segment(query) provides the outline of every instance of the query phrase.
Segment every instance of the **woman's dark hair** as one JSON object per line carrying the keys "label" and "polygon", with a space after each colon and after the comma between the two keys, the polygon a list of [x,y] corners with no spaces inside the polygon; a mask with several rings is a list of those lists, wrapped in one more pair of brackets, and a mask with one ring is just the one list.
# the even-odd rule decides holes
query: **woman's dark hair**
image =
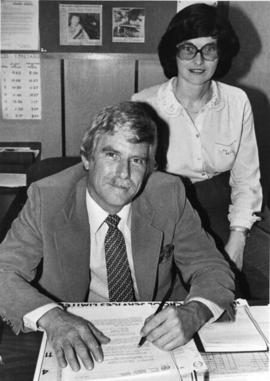
{"label": "woman's dark hair", "polygon": [[191,5],[178,12],[171,20],[165,33],[161,39],[158,48],[159,58],[167,79],[177,75],[177,69],[176,56],[177,50],[176,45],[186,40],[202,37],[210,37],[217,38],[217,42],[219,53],[219,61],[213,79],[217,79],[225,76],[230,69],[233,57],[239,52],[240,46],[238,38],[233,29],[229,21],[220,15],[216,7],[200,3]]}

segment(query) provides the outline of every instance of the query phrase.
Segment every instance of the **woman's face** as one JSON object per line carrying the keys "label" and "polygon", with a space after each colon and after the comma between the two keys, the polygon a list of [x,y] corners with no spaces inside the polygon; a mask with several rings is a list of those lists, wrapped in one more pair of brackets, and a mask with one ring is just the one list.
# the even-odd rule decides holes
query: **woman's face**
{"label": "woman's face", "polygon": [[76,15],[72,15],[71,20],[70,18],[70,22],[71,26],[78,26],[80,22],[80,20],[78,16]]}
{"label": "woman's face", "polygon": [[[218,62],[218,57],[211,61],[204,58],[202,52],[198,52],[193,58],[189,60],[184,58],[179,58],[179,52],[176,58],[178,73],[178,78],[192,84],[197,85],[201,85],[209,81],[213,76],[216,70]],[[217,39],[210,37],[199,37],[181,42],[179,45],[181,46],[185,45],[188,53],[190,47],[194,46],[198,49],[200,49],[207,45],[205,49],[206,53],[206,58],[210,50],[210,55],[216,49]]]}

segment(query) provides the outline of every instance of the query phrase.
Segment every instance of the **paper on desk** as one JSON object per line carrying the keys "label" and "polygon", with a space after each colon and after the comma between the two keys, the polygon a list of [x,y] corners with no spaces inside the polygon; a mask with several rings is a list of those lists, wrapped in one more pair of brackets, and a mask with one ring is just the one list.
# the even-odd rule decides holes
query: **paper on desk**
{"label": "paper on desk", "polygon": [[22,147],[16,146],[1,146],[0,149],[0,153],[33,153],[36,158],[40,152],[39,149],[32,149],[31,147],[25,146],[20,146]]}
{"label": "paper on desk", "polygon": [[24,173],[0,173],[0,187],[19,187],[26,186],[26,174]]}
{"label": "paper on desk", "polygon": [[89,309],[77,308],[72,308],[71,312],[79,315],[91,320],[92,323],[106,335],[110,337],[111,343],[102,346],[105,360],[103,363],[95,363],[94,369],[90,371],[82,367],[79,372],[73,372],[69,366],[62,371],[62,379],[66,381],[75,381],[103,379],[119,380],[124,381],[133,377],[141,379],[145,376],[146,379],[151,375],[155,380],[170,381],[179,379],[178,372],[170,353],[162,351],[147,341],[142,347],[138,348],[138,343],[140,336],[140,329],[142,328],[145,318],[154,312],[155,309],[146,306],[140,310],[140,315],[136,311],[125,306],[118,306],[107,311],[107,316],[104,316],[104,309],[97,307],[94,313],[95,318],[93,320],[89,315]]}
{"label": "paper on desk", "polygon": [[270,305],[265,305],[263,306],[250,306],[249,308],[252,315],[258,324],[264,335],[269,345],[270,331]]}
{"label": "paper on desk", "polygon": [[269,381],[269,356],[268,352],[245,352],[240,353],[206,353],[202,355],[209,369],[209,381]]}
{"label": "paper on desk", "polygon": [[204,348],[208,352],[235,352],[258,351],[267,350],[267,346],[265,341],[251,318],[249,313],[248,306],[238,306],[236,313],[236,319],[232,322],[216,322],[207,324],[200,329],[198,333]]}

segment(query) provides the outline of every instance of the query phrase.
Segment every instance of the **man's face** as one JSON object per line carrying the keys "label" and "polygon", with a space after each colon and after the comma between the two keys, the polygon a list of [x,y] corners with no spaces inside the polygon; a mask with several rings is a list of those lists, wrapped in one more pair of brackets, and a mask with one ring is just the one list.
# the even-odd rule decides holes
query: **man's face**
{"label": "man's face", "polygon": [[118,131],[111,135],[106,134],[99,137],[96,146],[93,157],[88,160],[82,156],[83,163],[88,172],[88,183],[87,188],[92,198],[105,210],[110,214],[114,214],[120,211],[123,206],[131,202],[140,189],[146,174],[147,168],[147,164],[149,153],[149,145],[145,143],[141,143],[135,144],[128,141],[132,135],[127,131]]}

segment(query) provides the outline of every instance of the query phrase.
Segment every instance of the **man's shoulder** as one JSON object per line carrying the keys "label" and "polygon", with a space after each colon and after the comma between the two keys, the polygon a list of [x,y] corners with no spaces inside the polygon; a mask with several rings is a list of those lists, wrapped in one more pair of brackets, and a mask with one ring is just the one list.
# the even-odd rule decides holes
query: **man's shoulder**
{"label": "man's shoulder", "polygon": [[147,183],[146,188],[152,188],[154,187],[156,189],[162,187],[173,187],[177,185],[178,186],[183,186],[182,179],[181,181],[180,177],[175,175],[160,171],[154,171],[149,177]]}
{"label": "man's shoulder", "polygon": [[38,191],[40,195],[42,204],[45,205],[49,205],[50,208],[55,206],[62,205],[69,197],[74,191],[81,179],[85,176],[85,172],[81,163],[79,163],[50,176],[46,177],[31,184],[28,191],[28,196],[30,196],[31,198],[32,192]]}
{"label": "man's shoulder", "polygon": [[84,177],[84,171],[82,163],[81,163],[74,165],[54,174],[43,178],[35,182],[35,185],[41,188],[49,188],[53,187],[57,188],[57,187],[61,188],[66,185],[70,184],[71,187],[74,183],[76,183],[83,175]]}
{"label": "man's shoulder", "polygon": [[158,171],[154,171],[150,176],[142,192],[138,198],[138,203],[151,205],[153,209],[154,209],[160,213],[177,208],[182,208],[185,202],[186,198],[184,185],[180,178],[177,176]]}

